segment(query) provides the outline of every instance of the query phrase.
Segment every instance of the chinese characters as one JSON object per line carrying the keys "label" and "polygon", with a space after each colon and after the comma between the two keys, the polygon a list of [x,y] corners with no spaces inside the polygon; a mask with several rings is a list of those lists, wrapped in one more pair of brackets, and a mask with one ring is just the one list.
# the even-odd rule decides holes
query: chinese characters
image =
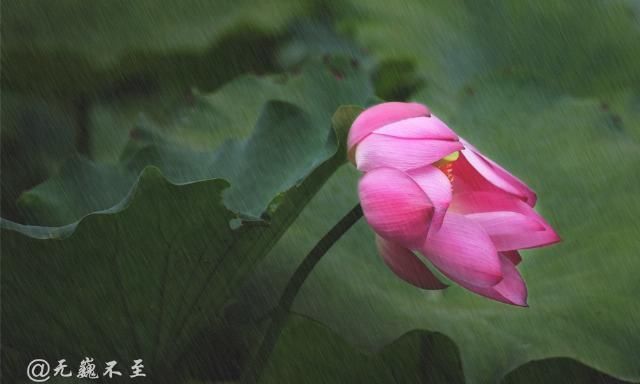
{"label": "chinese characters", "polygon": [[116,360],[109,361],[104,364],[104,370],[100,371],[93,358],[86,357],[79,362],[76,372],[74,372],[67,360],[63,359],[57,360],[56,365],[51,373],[50,363],[43,359],[35,359],[31,361],[27,368],[27,376],[31,381],[40,383],[48,381],[52,377],[70,378],[95,379],[104,378],[111,379],[115,377],[127,376],[133,379],[147,376],[144,369],[143,359],[136,359],[132,361],[130,365],[120,364]]}

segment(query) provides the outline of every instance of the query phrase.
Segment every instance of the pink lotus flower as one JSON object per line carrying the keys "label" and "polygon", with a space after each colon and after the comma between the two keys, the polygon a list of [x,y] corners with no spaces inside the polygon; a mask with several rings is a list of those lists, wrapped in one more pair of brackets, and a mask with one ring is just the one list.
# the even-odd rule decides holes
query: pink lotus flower
{"label": "pink lotus flower", "polygon": [[377,246],[385,262],[396,275],[410,283],[423,289],[442,289],[446,287],[413,251],[417,251],[445,276],[469,290],[492,299],[513,305],[526,306],[527,294],[526,286],[516,267],[521,260],[518,250],[551,244],[561,240],[552,228],[533,208],[536,202],[536,194],[524,183],[459,137],[423,105],[415,103],[388,102],[366,109],[354,122],[348,136],[349,157],[359,170],[365,172],[359,183],[359,195],[365,218],[376,233]]}

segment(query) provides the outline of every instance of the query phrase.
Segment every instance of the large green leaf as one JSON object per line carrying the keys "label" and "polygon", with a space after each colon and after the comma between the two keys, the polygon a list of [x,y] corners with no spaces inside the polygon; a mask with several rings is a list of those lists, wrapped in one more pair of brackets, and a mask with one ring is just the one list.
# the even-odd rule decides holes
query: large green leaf
{"label": "large green leaf", "polygon": [[[119,160],[123,149],[131,136],[139,136],[140,130],[151,130],[176,143],[202,149],[215,148],[226,139],[247,137],[261,104],[270,98],[308,105],[315,118],[326,119],[325,115],[318,115],[317,111],[327,108],[334,108],[336,101],[346,103],[360,100],[370,94],[369,89],[359,89],[358,84],[366,78],[367,68],[353,67],[344,57],[334,55],[323,60],[323,65],[319,65],[320,57],[306,57],[305,65],[297,68],[298,76],[287,73],[266,77],[245,75],[222,87],[219,92],[204,94],[196,90],[167,90],[150,95],[119,100],[102,99],[93,104],[89,112],[90,142],[89,152],[94,159],[104,162],[114,162]],[[344,81],[335,81],[334,76],[346,74]],[[338,99],[332,100],[334,94]]]}
{"label": "large green leaf", "polygon": [[502,384],[515,384],[544,383],[557,381],[560,377],[568,382],[581,383],[614,384],[622,384],[627,382],[619,380],[573,360],[565,358],[556,358],[530,362],[509,373],[505,378]]}
{"label": "large green leaf", "polygon": [[[21,373],[26,359],[38,354],[55,359],[65,356],[93,355],[99,360],[144,358],[157,380],[174,369],[170,366],[184,351],[185,345],[204,327],[216,327],[222,307],[257,260],[266,253],[321,184],[343,160],[344,152],[336,152],[335,136],[330,136],[326,149],[329,159],[319,162],[307,180],[278,196],[269,220],[246,222],[237,227],[229,224],[239,216],[222,205],[222,192],[229,184],[223,180],[210,180],[178,186],[167,181],[156,168],[146,167],[128,198],[109,212],[93,214],[86,217],[75,226],[56,228],[22,226],[4,220],[2,249],[3,289],[3,347],[18,351],[19,365],[12,367]],[[335,116],[343,121],[339,128],[343,130],[355,113],[345,110]],[[296,119],[295,111],[288,109],[289,119]],[[42,327],[43,319],[47,319],[47,327]]]}
{"label": "large green leaf", "polygon": [[[509,83],[481,88],[460,105],[462,112],[452,126],[487,153],[527,180],[538,191],[542,214],[549,218],[564,240],[561,244],[547,249],[525,252],[521,270],[529,286],[530,308],[523,309],[492,302],[456,287],[440,292],[425,292],[404,283],[387,270],[376,254],[372,232],[363,222],[353,229],[327,254],[301,292],[293,309],[326,323],[352,343],[363,347],[378,348],[412,329],[423,329],[441,332],[452,338],[460,349],[465,375],[470,382],[496,382],[507,372],[529,361],[553,357],[570,357],[606,373],[629,380],[640,380],[638,364],[640,309],[634,296],[640,289],[635,273],[640,266],[637,256],[640,182],[637,172],[640,162],[640,145],[610,123],[608,112],[601,110],[599,102],[536,92],[522,83]],[[341,170],[310,205],[258,270],[265,284],[248,288],[257,302],[267,302],[278,293],[277,275],[284,281],[309,246],[357,202],[356,190],[357,172],[349,167]],[[504,108],[501,113],[488,113],[497,107]]]}
{"label": "large green leaf", "polygon": [[[59,174],[21,196],[18,205],[30,224],[49,225],[66,225],[89,213],[110,208],[122,200],[140,172],[146,165],[157,165],[173,183],[184,183],[216,177],[227,179],[232,185],[229,193],[225,194],[226,203],[232,209],[254,217],[260,216],[268,203],[274,196],[306,175],[308,171],[318,164],[318,153],[307,149],[327,150],[317,145],[326,141],[326,132],[318,127],[326,127],[334,110],[344,104],[355,103],[364,104],[373,94],[366,73],[336,59],[334,63],[310,63],[300,74],[292,76],[280,75],[266,77],[244,76],[232,82],[215,93],[208,95],[196,95],[193,103],[189,107],[182,105],[167,117],[161,117],[161,105],[147,109],[156,114],[147,114],[132,128],[133,132],[124,150],[122,144],[114,145],[110,151],[120,152],[120,161],[112,164],[91,161],[78,157],[67,163]],[[220,145],[225,139],[246,137],[256,120],[258,128],[252,136],[243,141],[227,141]],[[337,78],[334,73],[337,67],[343,72],[343,77]],[[295,105],[302,107],[302,112],[297,114]],[[112,128],[111,135],[119,135],[116,128]],[[270,108],[260,109],[270,100]],[[132,121],[122,118],[115,122]]]}
{"label": "large green leaf", "polygon": [[[253,104],[261,113],[247,107],[257,124],[253,134],[245,140],[229,141],[216,152],[197,150],[190,146],[176,144],[153,132],[131,145],[121,164],[107,165],[78,158],[68,163],[59,176],[25,197],[25,207],[33,210],[33,220],[67,226],[59,227],[26,226],[7,221],[2,221],[3,319],[3,361],[9,375],[21,375],[28,359],[38,354],[53,359],[92,356],[99,360],[144,358],[155,382],[177,380],[180,373],[173,365],[203,328],[220,326],[222,308],[258,260],[265,255],[321,185],[344,160],[344,134],[359,109],[346,106],[333,115],[334,132],[330,130],[332,112],[345,100],[364,102],[371,95],[368,78],[353,71],[338,80],[325,65],[320,65],[280,85],[271,79],[246,78],[238,81],[258,96]],[[287,95],[302,83],[309,85],[307,97]],[[248,116],[225,116],[235,124],[254,120]],[[228,97],[219,99],[231,106],[242,101]],[[226,104],[209,106],[226,110]],[[327,89],[333,97],[322,96]]]}

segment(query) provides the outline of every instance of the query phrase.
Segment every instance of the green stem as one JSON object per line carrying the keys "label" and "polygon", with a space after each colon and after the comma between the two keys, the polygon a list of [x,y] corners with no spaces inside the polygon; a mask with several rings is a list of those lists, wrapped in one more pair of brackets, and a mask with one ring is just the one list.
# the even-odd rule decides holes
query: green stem
{"label": "green stem", "polygon": [[285,324],[292,305],[300,289],[316,265],[324,255],[341,237],[349,229],[362,217],[362,210],[359,203],[353,208],[321,238],[307,255],[289,280],[273,312],[271,322],[259,348],[250,361],[241,379],[242,384],[256,384],[260,378]]}

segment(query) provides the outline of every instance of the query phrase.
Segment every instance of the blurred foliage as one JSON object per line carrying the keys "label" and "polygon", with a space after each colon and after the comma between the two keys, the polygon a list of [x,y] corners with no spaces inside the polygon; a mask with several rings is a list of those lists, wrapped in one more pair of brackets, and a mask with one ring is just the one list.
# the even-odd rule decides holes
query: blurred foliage
{"label": "blurred foliage", "polygon": [[[558,2],[551,0],[535,1],[459,1],[454,4],[434,1],[408,0],[391,7],[387,1],[374,1],[365,2],[338,2],[342,28],[350,32],[365,47],[381,58],[395,60],[399,58],[415,60],[418,72],[426,82],[424,91],[420,95],[430,101],[430,105],[449,112],[451,100],[480,78],[506,73],[517,74],[532,78],[542,87],[579,96],[612,95],[629,88],[637,90],[640,86],[638,4],[633,0],[616,0],[604,2],[596,0]],[[405,74],[397,73],[400,79]]]}
{"label": "blurred foliage", "polygon": [[[260,339],[280,290],[305,252],[356,202],[357,173],[346,166],[336,173],[287,231],[288,226],[344,159],[329,125],[344,131],[357,111],[344,104],[367,105],[377,99],[423,101],[458,132],[533,186],[540,195],[541,210],[565,240],[551,249],[524,252],[522,270],[530,289],[530,309],[522,310],[484,300],[456,287],[438,293],[416,290],[395,277],[377,257],[370,230],[361,222],[326,256],[303,289],[267,369],[262,382],[528,383],[533,382],[620,383],[619,379],[639,382],[640,308],[632,295],[640,290],[636,276],[640,204],[640,23],[640,4],[636,0],[443,2],[429,1],[226,1],[2,1],[1,205],[2,221],[2,378],[15,381],[35,353],[53,359],[91,354],[106,359],[141,354],[157,381],[201,383],[236,380]],[[283,239],[261,260],[285,231]]]}
{"label": "blurred foliage", "polygon": [[63,102],[49,102],[41,98],[33,98],[18,94],[3,91],[0,118],[0,123],[2,128],[0,145],[1,167],[2,179],[0,185],[1,189],[2,213],[3,217],[19,217],[15,203],[21,193],[35,186],[57,171],[66,157],[75,150],[75,130],[76,123],[73,106]]}
{"label": "blurred foliage", "polygon": [[212,2],[199,0],[174,1],[170,0],[155,1],[98,0],[90,3],[80,0],[67,0],[52,2],[28,0],[3,2],[2,9],[4,16],[2,32],[3,87],[40,94],[69,95],[130,91],[142,92],[164,86],[173,88],[197,85],[207,90],[245,71],[274,69],[269,58],[278,37],[293,17],[307,12],[308,4],[304,2],[275,1],[267,4],[248,0],[225,0]]}
{"label": "blurred foliage", "polygon": [[[404,383],[408,384],[425,383],[464,383],[457,348],[453,342],[444,335],[424,331],[407,333],[392,343],[373,353],[363,351],[350,345],[321,323],[297,314],[290,314],[260,382],[265,383]],[[217,332],[203,332],[180,362],[181,367],[186,366],[193,383],[200,383],[207,380],[227,382],[238,378],[266,327],[266,318],[247,321],[229,314],[233,309],[226,308],[226,326],[217,328]]]}

